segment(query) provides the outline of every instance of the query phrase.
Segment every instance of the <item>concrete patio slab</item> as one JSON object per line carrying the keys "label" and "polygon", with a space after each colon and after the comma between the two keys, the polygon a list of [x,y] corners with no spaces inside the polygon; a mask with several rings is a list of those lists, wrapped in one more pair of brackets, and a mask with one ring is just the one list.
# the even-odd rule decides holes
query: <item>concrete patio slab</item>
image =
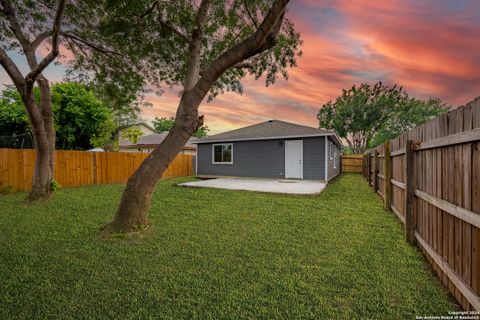
{"label": "concrete patio slab", "polygon": [[204,180],[179,184],[180,186],[197,187],[204,187],[224,189],[266,192],[289,194],[319,194],[325,187],[327,182],[303,180],[271,179],[236,178],[219,178],[215,179]]}

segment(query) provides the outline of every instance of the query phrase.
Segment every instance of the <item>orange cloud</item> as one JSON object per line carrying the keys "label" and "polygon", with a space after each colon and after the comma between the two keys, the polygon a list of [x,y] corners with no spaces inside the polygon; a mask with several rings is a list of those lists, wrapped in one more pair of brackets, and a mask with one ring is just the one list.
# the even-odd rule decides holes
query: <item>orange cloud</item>
{"label": "orange cloud", "polygon": [[362,0],[354,2],[339,2],[337,8],[346,18],[349,24],[347,36],[364,41],[367,50],[383,58],[378,67],[390,72],[390,80],[403,85],[411,92],[421,97],[438,96],[453,104],[462,104],[478,95],[480,65],[480,42],[472,40],[480,38],[480,20],[478,14],[480,10],[480,2],[466,1],[449,2],[445,1],[424,1],[416,3],[405,1],[385,1],[380,5],[371,1]]}
{"label": "orange cloud", "polygon": [[[298,68],[291,69],[289,81],[279,79],[275,85],[265,88],[264,81],[247,78],[244,82],[244,94],[227,93],[218,97],[211,103],[203,102],[199,112],[205,115],[206,123],[215,133],[275,118],[315,126],[318,109],[325,103],[341,94],[341,90],[362,82],[372,83],[378,81],[401,85],[412,95],[423,98],[437,96],[452,104],[462,104],[480,95],[480,36],[480,1],[458,0],[387,0],[383,1],[361,0],[354,1],[330,0],[299,0],[290,3],[289,15],[302,35],[304,41],[303,56],[298,59]],[[154,106],[143,109],[143,117],[148,121],[157,116],[174,116],[178,105],[178,90],[172,88],[159,97],[153,95],[146,97]],[[2,72],[0,80],[6,79]]]}

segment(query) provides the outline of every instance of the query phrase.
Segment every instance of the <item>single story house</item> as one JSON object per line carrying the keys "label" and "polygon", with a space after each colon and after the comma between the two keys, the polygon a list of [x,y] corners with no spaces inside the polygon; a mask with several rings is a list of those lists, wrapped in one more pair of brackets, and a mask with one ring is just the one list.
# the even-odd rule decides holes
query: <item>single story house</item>
{"label": "single story house", "polygon": [[[156,133],[145,135],[139,137],[137,143],[134,143],[128,140],[124,140],[119,142],[119,152],[133,152],[150,153],[154,149],[165,139],[168,134],[168,130],[164,132]],[[179,154],[187,154],[196,155],[196,145],[192,143],[198,139],[192,136],[189,140],[185,146],[183,146]]]}
{"label": "single story house", "polygon": [[276,120],[270,120],[265,122],[219,134],[205,137],[194,142],[197,146],[197,157],[196,164],[198,177],[206,178],[232,176],[237,177],[250,177],[288,179],[329,180],[340,173],[340,159],[342,148],[342,142],[334,132],[292,123]]}

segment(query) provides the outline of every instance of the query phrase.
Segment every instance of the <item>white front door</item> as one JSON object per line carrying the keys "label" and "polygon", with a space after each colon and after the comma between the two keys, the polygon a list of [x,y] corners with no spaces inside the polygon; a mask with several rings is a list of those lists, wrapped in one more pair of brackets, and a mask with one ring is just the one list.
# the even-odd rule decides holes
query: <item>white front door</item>
{"label": "white front door", "polygon": [[286,140],[285,143],[285,178],[303,179],[303,140]]}

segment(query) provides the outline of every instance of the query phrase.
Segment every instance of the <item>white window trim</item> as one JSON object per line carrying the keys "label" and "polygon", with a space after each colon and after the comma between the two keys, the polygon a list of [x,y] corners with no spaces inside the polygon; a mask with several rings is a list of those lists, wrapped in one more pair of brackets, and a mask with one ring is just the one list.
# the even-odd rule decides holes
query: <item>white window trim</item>
{"label": "white window trim", "polygon": [[[212,144],[212,164],[233,164],[234,154],[234,150],[233,143],[219,143],[217,144]],[[226,146],[230,145],[231,147],[231,161],[229,162],[215,162],[215,146],[220,146],[218,145],[223,146],[227,145]]]}
{"label": "white window trim", "polygon": [[336,150],[334,150],[334,154],[333,167],[335,170],[337,167],[337,163],[336,165],[337,159],[337,155]]}
{"label": "white window trim", "polygon": [[333,159],[332,151],[333,143],[329,141],[329,154],[330,160],[334,160]]}

